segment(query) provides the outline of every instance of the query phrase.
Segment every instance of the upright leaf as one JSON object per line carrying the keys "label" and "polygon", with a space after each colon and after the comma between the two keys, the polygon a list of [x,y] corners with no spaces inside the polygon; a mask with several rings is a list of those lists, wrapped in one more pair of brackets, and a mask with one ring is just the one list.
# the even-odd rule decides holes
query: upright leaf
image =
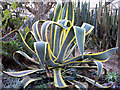
{"label": "upright leaf", "polygon": [[[54,12],[54,16],[52,21],[56,21],[57,22],[59,20],[61,12],[62,6],[62,2],[59,0],[58,1]],[[51,49],[53,52],[53,48],[54,38],[55,40],[54,36],[54,32],[56,28],[55,29],[55,25],[50,26],[52,27],[51,30]]]}
{"label": "upright leaf", "polygon": [[83,53],[84,49],[85,35],[85,30],[77,26],[74,26],[74,31],[76,39],[77,44],[80,52],[81,52],[82,58],[84,58]]}
{"label": "upright leaf", "polygon": [[46,50],[47,42],[39,41],[38,42],[34,42],[34,47],[39,60],[40,66],[44,69],[45,58],[46,54]]}
{"label": "upright leaf", "polygon": [[56,87],[63,88],[67,87],[68,85],[67,86],[63,79],[61,75],[61,72],[62,68],[55,68],[54,70],[53,68],[54,74],[54,82]]}
{"label": "upright leaf", "polygon": [[69,27],[69,29],[68,29],[64,38],[64,42],[63,40],[62,45],[61,47],[58,55],[56,59],[56,62],[62,63],[63,61],[63,59],[65,55],[64,56],[67,46],[68,48],[69,42],[70,44],[73,38],[74,40],[74,36],[73,27],[71,27],[73,26]]}

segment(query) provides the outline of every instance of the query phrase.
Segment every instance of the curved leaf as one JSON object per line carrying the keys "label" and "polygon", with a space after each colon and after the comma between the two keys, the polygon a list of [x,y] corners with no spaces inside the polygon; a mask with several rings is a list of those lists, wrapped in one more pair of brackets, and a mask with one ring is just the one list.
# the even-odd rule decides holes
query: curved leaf
{"label": "curved leaf", "polygon": [[83,23],[82,27],[80,27],[86,30],[86,34],[87,36],[90,32],[91,34],[91,32],[94,28],[95,27],[87,23]]}
{"label": "curved leaf", "polygon": [[33,70],[28,70],[15,72],[9,72],[3,71],[4,73],[14,77],[21,77],[34,73],[39,71],[43,71],[43,69],[37,69]]}
{"label": "curved leaf", "polygon": [[38,31],[38,27],[39,23],[44,23],[46,21],[44,20],[38,20],[40,21],[36,21],[32,26],[32,29],[36,38],[36,41],[41,41],[42,40],[40,34],[39,29]]}
{"label": "curved leaf", "polygon": [[4,40],[16,32],[17,32],[21,40],[23,45],[26,49],[27,51],[28,49],[28,53],[29,52],[36,56],[35,52],[30,48],[23,37],[23,36],[20,31],[16,30],[11,31],[9,34],[8,34],[4,36],[1,40]]}
{"label": "curved leaf", "polygon": [[[43,23],[41,29],[41,33],[42,39],[43,41],[47,41],[48,42],[47,34],[48,26],[50,26],[52,24],[59,26],[67,30],[69,28],[67,27],[62,24],[52,21],[47,21]],[[53,40],[53,42],[54,42],[54,41]]]}
{"label": "curved leaf", "polygon": [[74,26],[74,31],[77,44],[80,52],[81,52],[82,58],[84,58],[83,53],[84,49],[85,35],[85,30],[77,26]]}
{"label": "curved leaf", "polygon": [[54,70],[53,68],[54,76],[54,80],[55,86],[61,88],[68,87],[68,84],[67,86],[63,79],[61,75],[61,69],[63,68],[55,68]]}
{"label": "curved leaf", "polygon": [[90,83],[100,88],[108,88],[112,86],[113,85],[108,86],[104,86],[100,84],[97,82],[95,84],[95,80],[93,80],[87,77],[80,75],[78,75],[76,76],[81,77],[88,81]]}
{"label": "curved leaf", "polygon": [[[75,42],[75,37],[74,37],[74,34],[71,34],[73,38],[71,40],[68,44],[66,44],[66,48],[65,48],[64,56],[63,56],[63,60],[67,59],[65,57],[70,54],[70,53],[68,54],[68,52],[70,50],[70,48],[73,48],[71,49],[71,53],[73,52],[72,49],[75,50],[74,43]],[[63,46],[61,45],[61,46]],[[64,59],[65,58],[65,59]]]}
{"label": "curved leaf", "polygon": [[39,66],[39,62],[35,61],[34,59],[30,57],[25,53],[21,51],[16,51],[13,55],[13,59],[20,65],[24,65],[22,64],[21,64],[19,60],[17,58],[18,56],[17,55],[19,54],[26,58],[27,59],[35,64],[38,64]]}
{"label": "curved leaf", "polygon": [[24,90],[30,83],[40,80],[42,80],[42,78],[38,78],[34,79],[30,78],[25,78],[20,82],[24,83]]}
{"label": "curved leaf", "polygon": [[53,57],[52,52],[50,48],[49,42],[48,44],[47,51],[46,60],[50,66],[54,67],[58,66],[58,63],[55,63],[54,60],[56,57]]}
{"label": "curved leaf", "polygon": [[34,31],[29,31],[31,32],[27,32],[24,39],[25,39],[26,44],[31,38],[32,36],[37,42],[37,40],[33,32]]}
{"label": "curved leaf", "polygon": [[75,80],[76,77],[72,76],[65,76],[64,78],[65,82],[67,80]]}
{"label": "curved leaf", "polygon": [[103,67],[102,63],[98,61],[94,61],[97,66],[97,76],[95,82],[95,84],[98,80],[102,72]]}
{"label": "curved leaf", "polygon": [[[107,50],[103,52],[96,53],[90,54],[88,54],[88,56],[95,60],[102,62],[104,62],[108,60],[113,53],[115,53],[118,48],[119,47],[115,48],[112,48]],[[86,55],[87,57],[87,54]]]}
{"label": "curved leaf", "polygon": [[[97,61],[103,62],[107,61],[110,57],[118,48],[114,48],[107,50],[103,52],[97,53],[88,54],[84,54],[84,59],[89,58],[91,58]],[[64,62],[65,64],[68,63],[75,61],[82,61],[83,60],[81,55],[77,56],[67,60]]]}
{"label": "curved leaf", "polygon": [[62,43],[62,45],[60,49],[59,53],[55,61],[61,63],[63,62],[63,58],[65,54],[65,52],[69,44],[69,42],[70,44],[73,39],[74,39],[74,35],[73,28],[72,26],[70,27],[69,28],[66,33],[66,34]]}
{"label": "curved leaf", "polygon": [[[54,12],[54,16],[52,21],[53,21],[57,22],[60,18],[61,11],[62,7],[62,2],[59,0],[57,2],[57,4]],[[54,41],[55,37],[54,39],[55,29],[56,29],[54,24],[52,24],[51,29],[51,49],[53,52],[53,47]]]}
{"label": "curved leaf", "polygon": [[86,70],[93,69],[97,69],[97,67],[95,66],[68,66],[68,68],[73,68],[81,70]]}
{"label": "curved leaf", "polygon": [[64,6],[62,10],[61,16],[61,20],[62,19],[70,20],[72,23],[73,26],[74,22],[74,7],[71,1],[67,1]]}
{"label": "curved leaf", "polygon": [[[72,60],[65,62],[62,64],[58,64],[61,66],[73,64],[83,64],[88,63],[92,63],[92,61],[70,61]],[[73,58],[73,60],[74,60],[74,59]]]}
{"label": "curved leaf", "polygon": [[46,53],[47,42],[39,41],[38,42],[34,42],[34,47],[39,60],[40,65],[44,70],[44,65],[45,61]]}
{"label": "curved leaf", "polygon": [[[59,26],[56,26],[57,29],[55,30],[54,39],[55,37],[54,41],[53,52],[55,55],[56,56],[57,56],[60,48],[60,41],[63,41],[59,39],[62,39],[60,38],[62,34],[63,31],[65,34],[66,30],[65,29]],[[65,26],[67,26],[68,22],[71,26],[71,21],[67,20],[63,19],[65,20],[59,20],[58,23],[63,24]]]}

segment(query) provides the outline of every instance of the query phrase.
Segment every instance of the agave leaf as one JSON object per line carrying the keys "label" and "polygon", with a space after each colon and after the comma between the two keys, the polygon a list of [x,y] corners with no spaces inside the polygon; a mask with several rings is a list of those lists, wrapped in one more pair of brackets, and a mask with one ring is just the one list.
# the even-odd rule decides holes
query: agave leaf
{"label": "agave leaf", "polygon": [[68,84],[67,86],[63,79],[61,75],[61,72],[62,68],[55,68],[54,70],[53,68],[54,76],[54,82],[56,87],[63,88],[68,87]]}
{"label": "agave leaf", "polygon": [[104,67],[103,66],[104,71],[104,75],[107,75],[108,74],[108,70]]}
{"label": "agave leaf", "polygon": [[52,21],[56,21],[56,23],[59,19],[61,14],[62,4],[63,3],[59,0],[57,2],[56,8],[55,6],[54,16]]}
{"label": "agave leaf", "polygon": [[56,58],[56,57],[51,50],[50,45],[50,43],[47,44],[46,55],[46,60],[52,59],[50,60],[54,61]]}
{"label": "agave leaf", "polygon": [[[93,59],[98,61],[103,62],[107,61],[113,53],[115,53],[118,48],[119,47],[115,48],[112,48],[107,50],[103,52],[98,53],[88,54],[88,56],[89,56]],[[87,56],[87,55],[86,54],[86,56]]]}
{"label": "agave leaf", "polygon": [[77,43],[75,44],[74,45],[71,49],[70,51],[65,58],[65,60],[67,60],[74,50],[77,45]]}
{"label": "agave leaf", "polygon": [[97,66],[97,76],[95,82],[95,84],[98,80],[102,72],[103,67],[102,63],[98,61],[94,61]]}
{"label": "agave leaf", "polygon": [[[72,4],[72,2],[66,2],[62,10],[61,19],[63,19],[64,21],[61,22],[64,23],[63,25],[65,25],[65,26],[67,25],[70,26],[74,24],[74,8]],[[53,47],[53,52],[55,52],[55,56],[57,56],[59,52],[59,47],[61,46],[56,44],[55,46],[55,38],[56,38],[56,40],[58,40],[57,42],[61,42],[62,43],[64,37],[65,37],[65,33],[66,31],[64,30],[61,35],[60,34],[59,35],[57,35],[57,32],[58,30],[57,29],[59,29],[59,28],[55,28],[55,31],[54,31],[54,46],[52,46]],[[64,23],[65,20],[67,21],[68,20],[72,21],[70,23],[67,23],[68,24]],[[55,37],[58,36],[58,39]],[[61,37],[63,37],[62,39]],[[60,39],[60,41],[58,39]],[[56,47],[57,49],[55,49]],[[64,19],[66,19],[64,20]],[[71,23],[72,22],[72,23]],[[65,24],[66,24],[66,25]],[[58,27],[58,26],[57,26]],[[60,31],[60,30],[59,31]],[[60,35],[60,36],[59,35]],[[58,43],[59,44],[59,43]],[[56,45],[57,45],[57,46]],[[58,48],[57,47],[58,47]]]}
{"label": "agave leaf", "polygon": [[63,62],[63,64],[67,65],[72,64],[74,64],[81,63],[79,64],[83,63],[81,64],[88,63],[92,63],[94,61],[82,61],[82,55],[80,58],[79,56],[75,58],[72,58]]}
{"label": "agave leaf", "polygon": [[[91,58],[97,61],[103,62],[107,61],[110,57],[118,48],[113,48],[108,50],[107,50],[103,52],[90,54],[84,54],[84,59],[89,58]],[[82,56],[80,55],[75,57],[74,57],[65,61],[64,63],[66,64],[71,62],[79,60],[80,61],[82,61]]]}
{"label": "agave leaf", "polygon": [[68,69],[61,73],[63,74],[60,75],[63,75],[67,73],[68,72],[75,71],[77,70],[73,68],[69,68],[71,69]]}
{"label": "agave leaf", "polygon": [[27,32],[24,39],[25,39],[25,42],[28,43],[28,42],[31,38],[32,37],[37,41],[35,34],[34,35],[33,31],[29,31],[31,32]]}
{"label": "agave leaf", "polygon": [[34,42],[34,46],[37,56],[39,60],[40,65],[44,70],[44,66],[46,54],[47,42],[41,41],[37,41],[39,42]]}
{"label": "agave leaf", "polygon": [[34,60],[34,59],[30,57],[25,53],[21,51],[17,51],[13,53],[13,59],[20,65],[24,65],[22,64],[21,64],[19,60],[17,58],[18,53],[19,54],[26,58],[27,59],[35,64],[39,65],[39,62]]}
{"label": "agave leaf", "polygon": [[66,76],[65,75],[64,80],[75,80],[76,77],[72,76]]}
{"label": "agave leaf", "polygon": [[[71,62],[67,61],[69,62],[63,62],[63,64],[61,64],[57,65],[61,67],[62,66],[63,66],[74,64],[83,64],[90,63],[94,63],[91,61],[71,61],[73,62],[69,61]],[[68,67],[69,67],[70,66],[68,66]]]}
{"label": "agave leaf", "polygon": [[13,34],[18,31],[17,30],[16,28],[15,30],[14,30],[7,34],[3,37],[2,36],[2,40],[1,38],[0,41],[3,40],[7,39],[8,38]]}
{"label": "agave leaf", "polygon": [[[63,38],[59,38],[62,36],[60,35],[64,35],[62,33],[63,31],[65,35],[66,31],[65,29],[60,27],[61,26],[56,26],[57,29],[55,30],[54,39],[55,37],[54,41],[53,52],[55,55],[56,56],[57,56],[60,48],[60,41],[62,42],[63,40],[59,40]],[[63,19],[65,20],[59,20],[58,23],[63,24],[65,26],[67,26],[68,22],[71,26],[71,21],[67,20]]]}
{"label": "agave leaf", "polygon": [[55,67],[58,66],[58,63],[57,63],[53,61],[57,58],[55,57],[54,56],[51,50],[49,43],[48,43],[46,56],[46,60],[51,67]]}
{"label": "agave leaf", "polygon": [[76,39],[77,44],[80,52],[81,52],[82,58],[84,58],[83,53],[84,49],[85,35],[85,30],[77,26],[74,26],[74,31]]}
{"label": "agave leaf", "polygon": [[70,20],[72,23],[73,26],[74,22],[74,8],[72,2],[68,1],[70,2],[67,1],[64,6],[62,10],[61,19],[63,19]]}
{"label": "agave leaf", "polygon": [[97,82],[95,84],[95,80],[93,80],[87,77],[80,75],[77,74],[78,77],[81,77],[85,79],[90,83],[100,88],[108,88],[112,86],[113,85],[108,86],[104,86],[100,84]]}
{"label": "agave leaf", "polygon": [[[55,6],[54,16],[52,21],[53,21],[57,22],[60,18],[61,11],[62,7],[62,2],[58,0],[56,7]],[[53,52],[53,46],[55,37],[54,39],[54,36],[55,26],[56,25],[52,24],[51,29],[51,49]]]}
{"label": "agave leaf", "polygon": [[[74,7],[72,1],[71,0],[66,2],[67,4],[67,12],[66,17],[67,15],[67,20],[70,20],[72,25],[74,25]],[[74,49],[72,54],[73,54],[74,57],[75,55],[75,51]],[[74,43],[74,42],[72,42],[71,44],[73,47]],[[70,26],[70,24],[67,25]],[[71,48],[71,47],[70,46],[70,48]]]}
{"label": "agave leaf", "polygon": [[68,68],[73,68],[81,70],[86,70],[93,69],[97,69],[97,67],[95,66],[68,66]]}
{"label": "agave leaf", "polygon": [[94,28],[95,27],[89,24],[84,22],[81,28],[85,29],[86,33],[87,36],[89,33],[91,33],[91,32]]}
{"label": "agave leaf", "polygon": [[3,37],[1,40],[4,40],[10,36],[14,33],[17,32],[21,40],[23,45],[26,49],[27,50],[29,50],[27,51],[36,56],[35,52],[30,48],[23,37],[23,36],[20,31],[16,30],[14,30],[12,31]]}
{"label": "agave leaf", "polygon": [[[64,56],[65,59],[63,60],[65,60],[68,55],[68,58],[70,54],[71,56],[71,52],[73,54],[72,52],[74,52],[75,48],[77,45],[74,45],[75,40],[76,40],[74,34],[73,35],[74,37],[72,38],[70,42],[67,46],[65,51]],[[69,52],[69,54],[67,53]],[[69,51],[70,50],[70,52]]]}
{"label": "agave leaf", "polygon": [[54,39],[53,52],[56,57],[57,57],[60,47],[60,38],[62,30],[63,29],[64,31],[64,29],[58,26],[56,26],[56,30],[54,31],[55,35],[54,33]]}
{"label": "agave leaf", "polygon": [[30,78],[25,78],[20,82],[23,83],[24,83],[24,90],[30,83],[40,80],[42,80],[42,78],[38,78],[34,79]]}
{"label": "agave leaf", "polygon": [[[73,68],[81,70],[84,70],[95,69],[97,70],[99,68],[95,66],[68,66],[68,68]],[[107,74],[107,69],[104,67],[103,67],[105,75]],[[94,63],[92,62],[84,62],[82,63],[81,61],[82,65],[83,63]],[[101,71],[100,72],[101,68],[98,72],[98,78],[100,74],[99,74]],[[77,62],[76,61],[76,63],[77,63]],[[79,62],[78,61],[78,63],[79,63]]]}
{"label": "agave leaf", "polygon": [[34,73],[39,71],[39,72],[44,70],[42,69],[36,69],[34,70],[26,70],[22,71],[10,72],[3,71],[4,73],[14,77],[21,77]]}
{"label": "agave leaf", "polygon": [[67,19],[71,21],[73,26],[74,22],[74,8],[72,2],[68,2],[67,8],[68,6],[68,12],[67,16],[68,18]]}
{"label": "agave leaf", "polygon": [[67,2],[66,2],[62,10],[61,17],[61,19],[66,19],[67,21],[67,12],[68,14],[67,7]]}
{"label": "agave leaf", "polygon": [[66,33],[66,34],[62,43],[62,45],[60,49],[59,53],[55,61],[61,63],[63,62],[63,58],[65,55],[66,48],[68,47],[69,43],[71,43],[72,39],[74,39],[74,35],[73,28],[72,26],[70,27],[69,28]]}
{"label": "agave leaf", "polygon": [[73,85],[75,85],[76,88],[80,90],[87,90],[87,87],[82,83],[78,81],[72,80],[74,81],[66,80]]}
{"label": "agave leaf", "polygon": [[36,38],[36,41],[41,41],[42,40],[40,34],[39,29],[38,31],[38,27],[39,23],[44,23],[46,21],[44,20],[38,20],[40,21],[36,21],[32,26],[32,29]]}
{"label": "agave leaf", "polygon": [[[52,21],[47,21],[43,23],[41,29],[41,33],[42,39],[43,41],[47,41],[48,42],[47,34],[48,26],[52,24],[58,25],[59,26],[67,30],[69,28],[67,27],[62,24]],[[53,42],[54,42],[54,41],[53,40]]]}

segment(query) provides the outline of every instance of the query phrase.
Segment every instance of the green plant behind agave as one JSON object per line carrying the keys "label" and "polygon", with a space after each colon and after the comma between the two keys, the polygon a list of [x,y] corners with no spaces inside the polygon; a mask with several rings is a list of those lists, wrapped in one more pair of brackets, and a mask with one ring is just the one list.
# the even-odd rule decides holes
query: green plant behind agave
{"label": "green plant behind agave", "polygon": [[[20,51],[16,51],[13,55],[14,60],[20,65],[23,67],[27,67],[31,70],[27,70],[16,72],[10,72],[2,71],[5,73],[12,76],[17,77],[23,77],[27,75],[34,74],[35,72],[40,74],[41,73],[38,78],[32,77],[34,78],[24,79],[23,82],[25,83],[24,88],[30,84],[32,82],[43,79],[43,75],[44,75],[44,78],[54,78],[54,85],[59,88],[64,88],[69,86],[69,84],[75,85],[76,88],[82,88],[86,89],[86,86],[77,79],[79,78],[83,78],[90,83],[91,83],[98,87],[103,88],[107,88],[110,86],[106,86],[100,85],[97,81],[101,74],[103,68],[102,62],[103,62],[107,61],[110,57],[110,55],[114,53],[117,49],[118,48],[114,48],[104,51],[104,52],[88,54],[90,53],[84,53],[83,54],[84,50],[85,37],[90,34],[94,27],[92,25],[85,23],[80,27],[72,25],[74,24],[74,9],[72,3],[73,2],[66,2],[63,8],[62,7],[62,3],[58,2],[54,12],[54,16],[53,21],[48,21],[40,20],[35,22],[32,27],[33,31],[28,32],[25,37],[17,30],[14,30],[4,37],[1,39],[3,40],[5,39],[15,32],[17,32],[22,42],[24,47],[31,53],[33,54],[35,58],[32,58],[28,56],[25,52]],[[97,70],[97,75],[95,80],[93,80],[85,76],[77,74],[76,71],[77,69],[82,70],[98,69]],[[28,66],[20,60],[17,57],[18,54],[21,55],[38,67],[36,67]],[[70,57],[74,50],[77,46],[81,54],[75,57]],[[34,50],[30,48],[28,44],[32,36],[36,41],[35,43],[34,41]],[[48,40],[47,30],[50,25],[51,25],[51,44]],[[97,65],[93,66],[85,66],[81,64],[91,64],[89,63],[94,63]],[[42,24],[41,29],[37,28],[39,24]]]}

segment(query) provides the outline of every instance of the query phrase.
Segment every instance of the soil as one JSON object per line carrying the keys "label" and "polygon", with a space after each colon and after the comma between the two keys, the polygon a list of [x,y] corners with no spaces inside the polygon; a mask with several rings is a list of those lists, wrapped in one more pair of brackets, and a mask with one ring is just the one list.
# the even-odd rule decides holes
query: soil
{"label": "soil", "polygon": [[115,71],[117,74],[119,69],[118,66],[118,56],[116,55],[112,55],[108,61],[103,63],[104,67],[105,67],[110,71]]}

